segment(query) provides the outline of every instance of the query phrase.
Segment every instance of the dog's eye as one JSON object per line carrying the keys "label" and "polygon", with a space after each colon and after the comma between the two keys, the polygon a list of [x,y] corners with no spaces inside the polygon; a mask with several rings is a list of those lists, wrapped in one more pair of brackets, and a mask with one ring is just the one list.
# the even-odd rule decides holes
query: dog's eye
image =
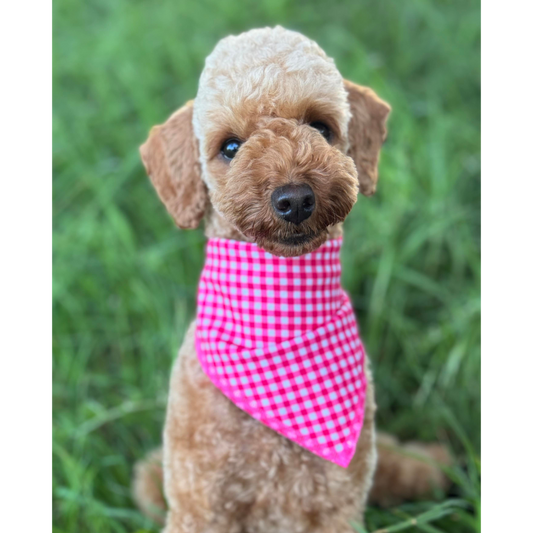
{"label": "dog's eye", "polygon": [[309,125],[317,130],[328,142],[330,141],[332,137],[332,133],[329,127],[325,124],[317,121],[318,122],[313,122]]}
{"label": "dog's eye", "polygon": [[225,141],[221,148],[221,152],[223,156],[229,160],[233,159],[236,155],[242,143],[237,139],[232,138]]}

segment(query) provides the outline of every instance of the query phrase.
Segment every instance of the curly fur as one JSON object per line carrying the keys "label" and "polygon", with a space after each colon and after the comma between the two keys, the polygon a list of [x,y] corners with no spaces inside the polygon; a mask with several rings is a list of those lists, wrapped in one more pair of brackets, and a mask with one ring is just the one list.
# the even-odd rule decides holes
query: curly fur
{"label": "curly fur", "polygon": [[[166,208],[180,227],[196,227],[205,213],[207,236],[253,241],[276,255],[292,256],[308,252],[341,233],[341,224],[357,199],[357,193],[372,194],[376,187],[379,150],[386,135],[386,120],[391,108],[369,89],[343,80],[331,59],[315,43],[297,33],[278,27],[252,31],[223,39],[207,59],[195,101],[178,110],[164,125],[154,129],[140,151],[149,176]],[[173,370],[163,442],[163,468],[154,458],[137,466],[134,493],[141,508],[156,518],[155,510],[166,507],[157,480],[164,479],[164,490],[168,505],[165,533],[206,532],[216,533],[351,532],[350,521],[361,522],[377,461],[374,421],[375,405],[370,365],[365,368],[368,382],[365,420],[355,455],[347,470],[318,457],[251,418],[223,396],[202,371],[194,349],[194,322],[190,327]],[[416,479],[398,468],[400,454],[386,447],[386,461],[379,465],[373,498],[385,502],[391,486],[393,498],[418,496],[434,484],[445,484],[436,467],[412,460],[403,463]],[[306,221],[296,227],[276,217],[269,198],[275,187],[291,183],[305,183],[315,191],[316,209]],[[244,142],[231,163],[220,155],[221,144],[230,137]],[[316,120],[326,123],[333,133],[329,142],[309,125]],[[305,242],[290,245],[291,235],[306,234]]]}

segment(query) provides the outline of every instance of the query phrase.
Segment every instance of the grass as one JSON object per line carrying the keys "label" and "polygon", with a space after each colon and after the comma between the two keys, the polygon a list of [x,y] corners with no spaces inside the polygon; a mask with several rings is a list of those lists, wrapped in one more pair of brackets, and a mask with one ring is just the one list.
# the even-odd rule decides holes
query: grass
{"label": "grass", "polygon": [[134,508],[130,495],[131,468],[135,460],[160,443],[170,367],[195,306],[195,287],[202,264],[204,240],[201,231],[183,232],[176,230],[153,192],[140,163],[137,148],[153,124],[160,123],[184,101],[193,97],[204,59],[220,37],[258,26],[281,24],[312,36],[336,61],[344,77],[371,86],[393,106],[389,138],[382,155],[379,193],[371,199],[361,198],[348,219],[343,255],[344,284],[354,301],[376,378],[380,427],[405,439],[438,440],[450,444],[460,463],[451,473],[455,483],[453,494],[388,510],[368,509],[365,531],[471,532],[480,530],[480,156],[480,9],[478,1],[450,0],[292,2],[285,0],[255,2],[94,0],[83,2],[54,1],[54,364],[54,533],[156,531],[156,527]]}

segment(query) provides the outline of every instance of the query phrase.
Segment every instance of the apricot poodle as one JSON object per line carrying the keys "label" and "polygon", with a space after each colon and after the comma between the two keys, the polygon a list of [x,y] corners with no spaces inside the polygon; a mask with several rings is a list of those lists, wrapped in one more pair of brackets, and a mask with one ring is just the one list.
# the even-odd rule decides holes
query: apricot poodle
{"label": "apricot poodle", "polygon": [[[314,253],[329,240],[338,240],[342,234],[341,224],[355,203],[359,192],[371,196],[377,188],[379,152],[387,134],[386,122],[391,108],[374,91],[343,79],[331,58],[314,42],[298,33],[278,27],[254,30],[221,40],[206,61],[196,98],[174,113],[163,125],[154,127],[141,150],[142,161],[162,202],[179,228],[196,228],[204,217],[207,238],[253,243],[273,257],[292,258]],[[370,363],[365,357],[366,397],[355,454],[346,467],[318,455],[251,416],[218,388],[200,365],[195,342],[196,322],[191,324],[172,372],[162,451],[157,451],[136,466],[133,493],[141,509],[164,524],[164,533],[270,533],[325,532],[337,533],[353,531],[352,523],[362,523],[367,499],[385,505],[426,494],[433,487],[446,487],[447,480],[435,462],[449,463],[447,451],[438,445],[399,445],[393,437],[376,435],[374,420],[376,408]]]}

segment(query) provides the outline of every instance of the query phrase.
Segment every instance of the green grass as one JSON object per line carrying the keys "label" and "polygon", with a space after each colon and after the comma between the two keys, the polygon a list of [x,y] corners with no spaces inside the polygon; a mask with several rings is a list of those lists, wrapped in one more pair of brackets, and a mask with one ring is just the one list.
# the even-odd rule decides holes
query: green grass
{"label": "green grass", "polygon": [[354,300],[368,352],[372,358],[377,388],[379,425],[404,439],[439,440],[450,445],[460,461],[452,473],[455,484],[453,499],[436,495],[433,501],[407,504],[391,510],[368,509],[366,530],[479,532],[480,372],[480,17],[478,1],[450,0],[289,2],[179,1],[95,0],[82,2],[54,1],[54,467],[54,533],[157,531],[134,507],[130,495],[131,468],[135,460],[160,443],[170,366],[194,310],[195,287],[202,264],[204,240],[201,231],[177,231],[153,192],[140,163],[137,148],[150,130],[195,93],[204,58],[222,35],[278,23],[312,36],[334,59],[345,77],[370,86],[393,105],[389,138],[382,155],[379,192],[373,199],[361,198],[347,221],[344,252],[344,283]]}

